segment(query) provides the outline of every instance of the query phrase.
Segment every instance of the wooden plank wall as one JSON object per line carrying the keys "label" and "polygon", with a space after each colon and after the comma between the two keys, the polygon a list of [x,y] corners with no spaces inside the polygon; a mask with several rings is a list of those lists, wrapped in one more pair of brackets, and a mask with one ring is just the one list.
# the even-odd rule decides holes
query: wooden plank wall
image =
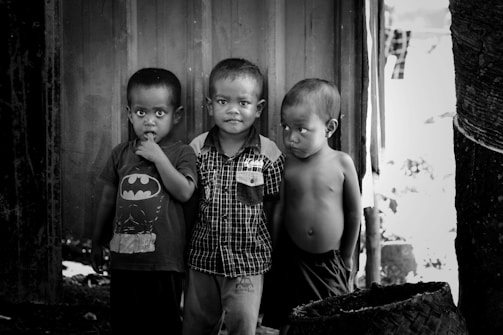
{"label": "wooden plank wall", "polygon": [[229,57],[244,57],[258,64],[266,77],[266,111],[256,125],[261,133],[270,137],[282,148],[279,109],[283,95],[295,82],[307,77],[319,77],[334,81],[339,85],[343,99],[342,130],[338,132],[334,145],[350,153],[360,169],[361,117],[361,78],[362,10],[361,1],[303,0],[118,0],[114,1],[92,0],[63,1],[62,96],[62,163],[63,221],[66,233],[76,236],[89,236],[96,211],[96,178],[113,146],[128,138],[128,127],[125,111],[125,86],[128,77],[139,68],[152,66],[168,68],[178,76],[182,84],[182,101],[186,111],[183,124],[177,131],[180,138],[187,141],[212,126],[203,105],[210,69],[221,59]]}

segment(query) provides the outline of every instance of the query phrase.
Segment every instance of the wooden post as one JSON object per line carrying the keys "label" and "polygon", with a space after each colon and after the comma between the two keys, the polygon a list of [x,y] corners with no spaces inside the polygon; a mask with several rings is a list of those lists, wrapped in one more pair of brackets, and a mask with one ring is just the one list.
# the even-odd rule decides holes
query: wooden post
{"label": "wooden post", "polygon": [[3,178],[0,184],[0,212],[3,231],[0,235],[0,242],[3,251],[0,255],[0,298],[14,302],[31,302],[54,303],[60,296],[61,282],[60,157],[60,95],[59,87],[60,77],[59,26],[60,0],[47,0],[43,2],[33,2],[28,6],[21,2],[12,0],[0,2],[0,28],[6,38],[0,55],[0,84],[2,88],[0,95],[2,119],[0,132],[2,147],[2,163],[0,167],[0,174]]}
{"label": "wooden post", "polygon": [[370,287],[371,283],[380,283],[381,253],[380,248],[379,211],[376,205],[372,207],[368,207],[364,209],[365,226],[366,228],[365,233],[366,237],[365,244],[366,250],[365,281],[366,287]]}
{"label": "wooden post", "polygon": [[377,171],[379,171],[379,153],[381,138],[381,119],[384,97],[383,93],[382,74],[380,61],[382,50],[381,46],[382,41],[379,37],[380,31],[384,28],[380,19],[383,15],[382,9],[384,0],[374,1],[367,0],[365,3],[366,7],[366,47],[368,63],[368,72],[367,107],[367,122],[371,122],[367,126],[367,139],[366,137],[367,159],[366,174],[369,179],[368,184],[372,190],[363,190],[372,194],[369,198],[373,199],[373,205],[364,209],[364,214],[366,230],[366,261],[365,272],[366,286],[369,287],[372,282],[380,283],[381,256],[380,237],[380,221],[378,204],[373,186]]}

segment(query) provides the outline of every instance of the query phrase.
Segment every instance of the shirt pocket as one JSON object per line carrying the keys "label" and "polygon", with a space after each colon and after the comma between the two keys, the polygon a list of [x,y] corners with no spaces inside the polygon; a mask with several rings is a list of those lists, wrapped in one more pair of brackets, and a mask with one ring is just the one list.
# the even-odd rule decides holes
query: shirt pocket
{"label": "shirt pocket", "polygon": [[242,203],[250,206],[259,204],[263,201],[264,191],[264,180],[263,175],[261,171],[239,171],[239,169],[236,173],[237,189],[237,200]]}

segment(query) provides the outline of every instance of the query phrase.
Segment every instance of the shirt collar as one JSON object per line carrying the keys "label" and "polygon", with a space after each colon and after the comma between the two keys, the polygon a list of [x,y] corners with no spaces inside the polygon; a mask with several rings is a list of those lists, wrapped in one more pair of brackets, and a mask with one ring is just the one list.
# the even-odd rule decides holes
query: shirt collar
{"label": "shirt collar", "polygon": [[[255,151],[259,153],[261,149],[260,142],[260,137],[254,125],[250,129],[248,136],[240,151],[245,150],[243,149],[250,148]],[[223,153],[223,151],[221,148],[218,136],[219,129],[217,126],[213,126],[208,133],[204,143],[203,147],[214,147],[218,152]]]}

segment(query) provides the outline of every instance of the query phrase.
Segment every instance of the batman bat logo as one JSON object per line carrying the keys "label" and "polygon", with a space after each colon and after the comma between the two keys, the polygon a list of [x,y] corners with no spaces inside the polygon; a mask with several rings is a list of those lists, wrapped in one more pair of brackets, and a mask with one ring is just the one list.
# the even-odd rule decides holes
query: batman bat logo
{"label": "batman bat logo", "polygon": [[123,199],[132,201],[145,200],[154,197],[159,194],[161,190],[161,186],[158,180],[148,175],[144,174],[132,174],[124,177],[120,184],[120,194]]}

